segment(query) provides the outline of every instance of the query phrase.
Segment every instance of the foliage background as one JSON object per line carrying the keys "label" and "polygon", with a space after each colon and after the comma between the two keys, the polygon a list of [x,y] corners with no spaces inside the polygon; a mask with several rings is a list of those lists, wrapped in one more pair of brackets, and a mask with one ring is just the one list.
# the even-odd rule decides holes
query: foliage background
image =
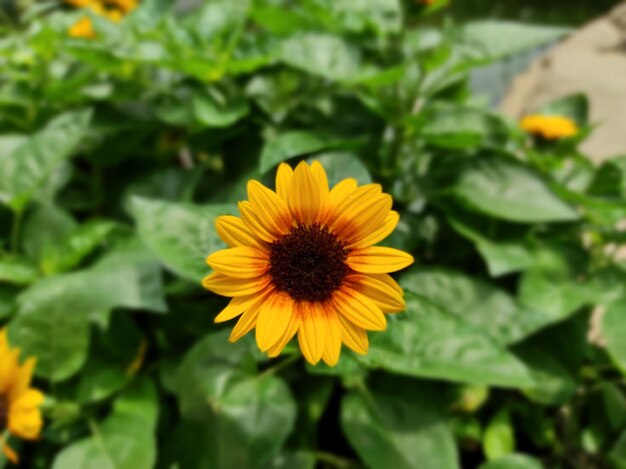
{"label": "foliage background", "polygon": [[[560,39],[569,29],[480,19],[466,24],[434,19],[446,2],[427,8],[416,2],[389,0],[338,2],[327,0],[212,0],[191,11],[174,13],[167,0],[146,0],[118,25],[93,16],[97,39],[70,38],[66,30],[85,13],[53,1],[32,3],[1,25],[0,59],[0,314],[13,342],[38,360],[36,384],[46,392],[46,427],[40,442],[22,444],[23,467],[180,468],[284,467],[511,468],[624,468],[626,459],[624,267],[616,253],[625,236],[618,226],[625,215],[626,176],[623,156],[595,168],[575,148],[592,128],[584,96],[572,96],[543,110],[570,116],[583,130],[577,139],[555,143],[532,139],[473,97],[467,75],[476,68]],[[372,335],[370,355],[360,358],[345,350],[337,368],[306,366],[294,345],[277,361],[261,356],[250,337],[235,344],[227,343],[229,327],[211,323],[226,301],[201,289],[205,255],[223,246],[212,227],[216,215],[235,212],[250,177],[270,184],[279,161],[320,158],[334,183],[345,177],[380,182],[393,196],[402,222],[388,244],[414,253],[418,263],[399,276],[408,304],[406,313],[391,317],[388,331]]]}

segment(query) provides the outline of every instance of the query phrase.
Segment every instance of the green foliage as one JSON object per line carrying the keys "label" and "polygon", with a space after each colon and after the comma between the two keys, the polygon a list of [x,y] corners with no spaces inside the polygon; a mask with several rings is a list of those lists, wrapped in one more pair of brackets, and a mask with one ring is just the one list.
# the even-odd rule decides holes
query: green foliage
{"label": "green foliage", "polygon": [[[467,464],[485,469],[555,467],[624,467],[626,448],[626,348],[626,270],[618,248],[626,239],[619,223],[626,217],[626,158],[616,158],[594,168],[577,147],[593,129],[586,97],[577,94],[547,105],[536,112],[571,117],[582,129],[576,137],[550,143],[525,134],[513,123],[473,100],[468,78],[470,69],[557,41],[567,29],[481,20],[462,25],[435,26],[426,16],[445,9],[445,0],[428,7],[409,0],[278,0],[208,0],[186,11],[169,0],[141,0],[139,7],[117,24],[54,0],[22,3],[18,18],[0,25],[0,319],[23,356],[37,356],[35,385],[46,393],[46,428],[40,440],[22,444],[24,467],[171,468],[285,468],[344,467],[459,468]],[[370,352],[362,357],[345,350],[337,367],[303,365],[296,342],[287,347],[281,358],[271,360],[259,352],[251,336],[229,344],[229,328],[212,322],[227,301],[201,288],[208,255],[225,246],[215,231],[215,217],[237,213],[250,178],[271,186],[278,163],[320,160],[332,185],[346,178],[382,184],[402,218],[396,231],[383,244],[412,252],[417,264],[396,276],[405,293],[407,311],[388,316],[388,330],[370,334]],[[67,30],[85,14],[93,20],[95,39],[70,37]]]}

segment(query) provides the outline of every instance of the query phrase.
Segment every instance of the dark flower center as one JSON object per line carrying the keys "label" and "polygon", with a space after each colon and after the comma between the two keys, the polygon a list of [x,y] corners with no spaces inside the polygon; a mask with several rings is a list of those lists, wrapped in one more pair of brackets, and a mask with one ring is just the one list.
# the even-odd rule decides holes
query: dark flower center
{"label": "dark flower center", "polygon": [[300,225],[292,229],[290,233],[273,242],[270,247],[270,268],[269,272],[275,286],[279,290],[287,292],[293,299],[307,301],[323,301],[329,298],[331,294],[341,286],[348,269],[345,263],[348,252],[335,236],[325,226],[315,225]]}

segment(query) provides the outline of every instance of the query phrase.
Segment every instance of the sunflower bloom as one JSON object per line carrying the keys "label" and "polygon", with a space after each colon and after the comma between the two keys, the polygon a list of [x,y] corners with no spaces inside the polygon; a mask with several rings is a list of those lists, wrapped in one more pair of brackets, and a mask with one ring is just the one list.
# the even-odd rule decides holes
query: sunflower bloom
{"label": "sunflower bloom", "polygon": [[[34,440],[39,437],[43,422],[39,406],[44,402],[44,395],[39,391],[30,387],[32,375],[36,362],[36,358],[28,358],[23,365],[19,365],[19,349],[11,349],[8,342],[6,330],[2,329],[0,333],[0,423],[3,440],[7,433],[19,438],[27,440]],[[14,463],[18,463],[18,455],[8,446],[7,441],[2,441],[4,453],[8,459]]]}
{"label": "sunflower bloom", "polygon": [[388,274],[413,264],[413,257],[403,251],[374,245],[388,236],[397,226],[399,214],[391,210],[392,200],[377,183],[358,187],[355,179],[345,179],[329,190],[326,172],[317,160],[310,166],[303,161],[293,170],[285,162],[279,166],[276,177],[276,193],[256,181],[250,181],[247,187],[249,200],[238,203],[241,217],[221,216],[216,221],[216,231],[230,247],[207,256],[207,263],[215,271],[203,280],[204,287],[222,296],[233,297],[227,307],[214,319],[217,323],[240,317],[231,334],[230,341],[236,341],[256,327],[257,346],[271,357],[279,355],[287,343],[297,334],[300,348],[308,363],[315,364],[322,360],[331,367],[338,363],[342,343],[359,354],[368,353],[368,331],[383,331],[387,322],[384,313],[401,312],[405,307],[402,290]]}
{"label": "sunflower bloom", "polygon": [[574,136],[580,131],[574,121],[568,118],[561,116],[530,115],[523,118],[520,123],[520,127],[525,131],[533,135],[539,136],[547,140],[557,140]]}
{"label": "sunflower bloom", "polygon": [[[97,15],[115,23],[120,22],[124,16],[128,14],[137,7],[137,0],[110,0],[106,1],[100,0],[65,0],[67,3],[79,8],[84,8],[88,9]],[[84,16],[68,29],[68,33],[72,38],[94,39],[96,36],[91,18]]]}

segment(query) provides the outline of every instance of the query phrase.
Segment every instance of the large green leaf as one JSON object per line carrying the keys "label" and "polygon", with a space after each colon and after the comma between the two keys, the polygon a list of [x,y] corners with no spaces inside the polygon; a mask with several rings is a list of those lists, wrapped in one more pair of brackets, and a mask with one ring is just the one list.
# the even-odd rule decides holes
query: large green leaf
{"label": "large green leaf", "polygon": [[516,342],[538,330],[554,319],[540,310],[528,308],[518,303],[506,292],[486,283],[458,272],[429,268],[413,268],[401,277],[400,285],[405,289],[421,295],[448,312],[456,315],[462,320],[482,331],[498,344],[505,345]]}
{"label": "large green leaf", "polygon": [[464,217],[459,217],[453,213],[448,213],[448,220],[450,224],[459,234],[472,241],[486,263],[491,276],[496,277],[524,270],[534,263],[534,253],[529,242],[521,237],[510,239],[503,239],[492,235],[485,232],[483,223],[487,220],[481,218],[474,221]]}
{"label": "large green leaf", "polygon": [[64,160],[70,157],[78,144],[86,133],[91,115],[90,111],[80,111],[63,114],[50,121],[43,129],[27,138],[10,152],[0,154],[0,166],[3,170],[0,174],[0,201],[8,205],[16,211],[21,211],[33,195],[53,172],[60,167]]}
{"label": "large green leaf", "polygon": [[457,452],[453,436],[440,410],[442,406],[434,386],[414,380],[386,377],[384,380],[372,380],[372,388],[368,391],[353,391],[343,398],[341,409],[341,426],[350,443],[368,467],[376,468],[415,469],[426,468],[449,469],[459,468]]}
{"label": "large green leaf", "polygon": [[416,121],[424,123],[419,128],[420,135],[430,144],[442,148],[457,150],[469,150],[485,146],[491,146],[504,142],[508,130],[500,118],[484,110],[468,107],[461,107],[457,105],[439,105],[424,111]]}
{"label": "large green leaf", "polygon": [[483,464],[478,469],[543,469],[544,465],[539,460],[527,455],[519,453],[512,453],[500,458],[496,459]]}
{"label": "large green leaf", "polygon": [[[277,454],[294,425],[296,410],[295,403],[287,386],[281,379],[270,374],[255,375],[254,359],[245,343],[228,344],[226,331],[210,335],[195,345],[185,357],[178,371],[178,389],[181,414],[188,425],[180,431],[188,435],[182,445],[173,447],[173,461],[183,461],[195,467],[266,467],[268,461]],[[183,447],[190,444],[195,447],[194,454],[189,454]]]}
{"label": "large green leaf", "polygon": [[498,20],[487,20],[471,22],[459,28],[456,49],[457,53],[462,57],[461,63],[466,66],[488,63],[555,41],[571,31],[566,28],[558,27],[534,25]]}
{"label": "large green leaf", "polygon": [[73,443],[62,450],[55,459],[51,468],[55,469],[96,467],[100,469],[150,469],[154,467],[157,454],[156,439],[154,434],[158,416],[158,400],[156,390],[152,382],[145,378],[137,381],[115,401],[111,414],[102,422],[90,421],[91,436]]}
{"label": "large green leaf", "polygon": [[425,377],[477,384],[488,384],[496,386],[524,388],[534,386],[534,381],[528,368],[510,352],[491,339],[485,331],[470,324],[455,314],[446,311],[426,299],[411,292],[406,292],[407,307],[403,314],[388,316],[388,327],[386,331],[372,334],[369,353],[359,359],[373,367],[379,367],[396,373],[419,377]]}
{"label": "large green leaf", "polygon": [[359,72],[360,62],[360,55],[358,49],[350,45],[340,37],[321,33],[300,33],[286,40],[282,45],[281,55],[282,61],[291,66],[311,74],[338,81],[349,81],[355,78]]}
{"label": "large green leaf", "polygon": [[467,162],[462,169],[458,179],[451,189],[454,196],[461,202],[476,210],[491,216],[515,222],[527,223],[546,222],[573,221],[579,218],[577,212],[553,193],[545,182],[536,174],[518,162],[499,157],[473,159]]}
{"label": "large green leaf", "polygon": [[272,139],[264,145],[260,159],[260,172],[264,173],[277,164],[293,157],[318,152],[333,146],[333,139],[327,135],[308,131],[292,131],[283,133]]}
{"label": "large green leaf", "polygon": [[229,214],[237,214],[235,206],[226,204],[202,206],[190,204],[183,204],[135,197],[131,200],[130,209],[131,213],[137,223],[139,235],[145,243],[159,258],[166,266],[177,274],[198,284],[209,270],[205,262],[206,257],[211,253],[225,247],[215,230],[214,224],[217,216]]}
{"label": "large green leaf", "polygon": [[602,331],[606,342],[607,350],[615,363],[621,370],[626,375],[626,342],[624,339],[626,336],[626,301],[622,300],[610,305],[607,310],[602,319]]}
{"label": "large green leaf", "polygon": [[89,343],[89,327],[90,315],[118,307],[164,312],[166,308],[162,295],[161,274],[158,264],[150,257],[133,249],[121,250],[107,256],[92,268],[41,280],[18,296],[18,312],[9,329],[12,342],[21,347],[26,355],[38,357],[37,375],[56,381],[62,381],[74,375],[86,361]]}

